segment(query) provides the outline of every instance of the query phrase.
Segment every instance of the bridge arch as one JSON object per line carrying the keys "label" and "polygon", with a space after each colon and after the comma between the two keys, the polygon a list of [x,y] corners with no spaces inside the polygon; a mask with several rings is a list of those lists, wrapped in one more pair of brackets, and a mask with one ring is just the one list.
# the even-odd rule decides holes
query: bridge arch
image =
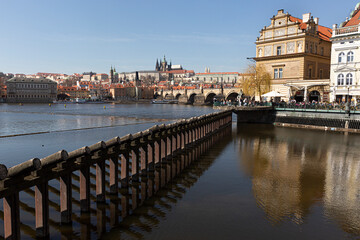
{"label": "bridge arch", "polygon": [[173,100],[174,98],[173,94],[169,93],[167,93],[166,95],[165,93],[164,99]]}
{"label": "bridge arch", "polygon": [[188,102],[191,104],[193,104],[195,100],[195,96],[198,94],[194,93],[191,93],[193,94],[190,94]]}
{"label": "bridge arch", "polygon": [[214,101],[213,100],[215,96],[216,98],[216,94],[213,92],[211,92],[207,94],[205,98],[205,103],[213,103]]}
{"label": "bridge arch", "polygon": [[226,99],[227,100],[231,100],[232,102],[236,101],[236,100],[239,95],[239,93],[235,92],[231,92],[227,94]]}
{"label": "bridge arch", "polygon": [[178,100],[180,99],[178,98],[180,98],[182,94],[180,93],[178,93],[175,98]]}

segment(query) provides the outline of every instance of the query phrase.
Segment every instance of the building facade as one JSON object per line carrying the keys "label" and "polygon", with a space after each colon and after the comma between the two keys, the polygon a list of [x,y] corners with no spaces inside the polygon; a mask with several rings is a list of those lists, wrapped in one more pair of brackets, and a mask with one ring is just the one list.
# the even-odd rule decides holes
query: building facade
{"label": "building facade", "polygon": [[279,10],[276,16],[271,17],[271,24],[262,28],[256,42],[256,56],[254,59],[257,65],[263,65],[266,71],[270,73],[272,77],[271,85],[273,90],[280,92],[287,99],[293,98],[298,101],[329,101],[330,67],[331,44],[330,39],[333,31],[329,28],[319,25],[319,18],[313,18],[310,13],[304,14],[302,19],[296,18],[287,13],[283,10]]}
{"label": "building facade", "polygon": [[333,34],[331,39],[332,43],[331,72],[331,101],[343,102],[349,98],[348,97],[354,101],[360,102],[360,76],[359,72],[360,68],[360,16],[360,4],[357,4],[354,11],[351,13],[349,18],[339,26],[335,24],[333,27]]}
{"label": "building facade", "polygon": [[193,80],[195,81],[199,81],[205,83],[209,83],[216,84],[221,83],[234,84],[238,82],[239,80],[239,73],[237,72],[212,72],[214,73],[208,72],[204,72],[206,73],[197,73],[193,76]]}
{"label": "building facade", "polygon": [[7,92],[7,97],[6,101],[9,103],[50,103],[57,99],[57,83],[52,80],[44,78],[23,78],[15,77],[10,79],[6,82]]}

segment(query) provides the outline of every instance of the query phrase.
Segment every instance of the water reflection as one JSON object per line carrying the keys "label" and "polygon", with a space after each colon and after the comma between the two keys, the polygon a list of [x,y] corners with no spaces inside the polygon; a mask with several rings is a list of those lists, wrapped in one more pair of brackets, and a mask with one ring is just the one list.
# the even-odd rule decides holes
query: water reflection
{"label": "water reflection", "polygon": [[312,212],[312,208],[318,203],[322,204],[324,211],[324,217],[329,221],[335,221],[345,231],[352,234],[360,235],[360,187],[359,183],[360,167],[358,136],[293,129],[278,128],[259,125],[247,125],[238,127],[238,150],[242,167],[252,179],[252,190],[258,206],[264,211],[268,220],[274,225],[278,225],[286,221],[290,221],[297,224],[302,224],[307,221],[307,217]]}

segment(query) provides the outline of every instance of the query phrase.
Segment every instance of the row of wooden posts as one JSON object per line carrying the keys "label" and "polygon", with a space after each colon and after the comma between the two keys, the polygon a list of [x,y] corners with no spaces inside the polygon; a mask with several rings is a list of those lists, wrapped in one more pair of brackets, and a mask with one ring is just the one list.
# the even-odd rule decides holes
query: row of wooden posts
{"label": "row of wooden posts", "polygon": [[4,224],[4,239],[20,239],[20,223],[19,192],[34,187],[35,191],[35,224],[37,237],[49,237],[49,181],[58,178],[60,182],[60,201],[61,223],[72,223],[72,174],[79,170],[80,208],[82,212],[90,212],[90,167],[96,165],[96,201],[101,203],[106,201],[106,165],[109,164],[109,192],[113,195],[119,195],[119,187],[127,188],[131,182],[138,182],[142,176],[146,176],[150,172],[154,171],[155,167],[170,160],[174,156],[207,137],[230,125],[232,121],[232,111],[223,111],[176,122],[166,125],[154,126],[144,131],[122,137],[115,137],[105,142],[101,141],[93,145],[80,148],[69,153],[63,150],[41,159],[35,158],[10,168],[0,164],[0,198],[3,198]]}

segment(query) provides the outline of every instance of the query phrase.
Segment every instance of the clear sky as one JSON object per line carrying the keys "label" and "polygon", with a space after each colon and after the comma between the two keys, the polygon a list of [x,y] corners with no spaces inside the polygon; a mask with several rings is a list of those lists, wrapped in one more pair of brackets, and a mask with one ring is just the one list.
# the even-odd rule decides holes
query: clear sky
{"label": "clear sky", "polygon": [[25,73],[48,72],[71,74],[75,72],[80,73],[87,71],[103,72],[108,73],[111,65],[115,66],[117,71],[153,70],[157,59],[164,55],[175,64],[182,64],[185,69],[193,69],[197,72],[203,72],[206,67],[210,67],[211,71],[243,71],[249,62],[246,58],[255,56],[255,41],[262,27],[270,24],[270,18],[277,13],[277,9],[282,9],[294,16],[301,18],[303,13],[311,12],[313,16],[320,18],[320,24],[331,28],[333,24],[343,22],[358,2],[351,0],[342,1],[336,0],[303,0],[299,1],[283,0],[254,0],[250,1],[232,0],[126,0],[0,0],[0,71],[7,73]]}

